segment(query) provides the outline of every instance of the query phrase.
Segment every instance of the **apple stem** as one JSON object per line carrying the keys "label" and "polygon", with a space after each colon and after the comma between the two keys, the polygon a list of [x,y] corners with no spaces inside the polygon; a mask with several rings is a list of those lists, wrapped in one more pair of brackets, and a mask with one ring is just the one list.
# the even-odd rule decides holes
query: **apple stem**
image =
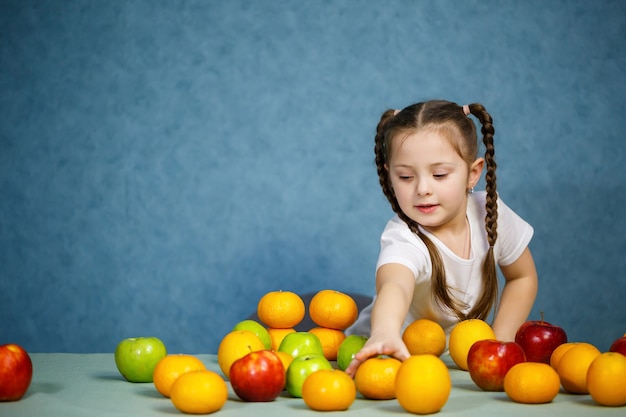
{"label": "apple stem", "polygon": [[544,321],[544,312],[542,311],[540,311],[541,322],[543,323]]}

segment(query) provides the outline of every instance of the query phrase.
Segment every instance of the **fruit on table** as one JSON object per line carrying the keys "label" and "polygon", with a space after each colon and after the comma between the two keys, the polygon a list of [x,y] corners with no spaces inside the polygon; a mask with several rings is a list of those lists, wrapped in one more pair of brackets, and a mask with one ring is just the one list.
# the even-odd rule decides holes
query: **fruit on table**
{"label": "fruit on table", "polygon": [[305,315],[305,304],[301,297],[295,293],[288,291],[273,291],[265,294],[259,301],[257,308],[257,314],[262,323],[271,328],[292,328],[301,322]]}
{"label": "fruit on table", "polygon": [[307,332],[294,332],[286,335],[283,339],[277,351],[285,352],[294,358],[306,354],[318,354],[323,355],[324,353],[323,348],[319,339],[315,334]]}
{"label": "fruit on table", "polygon": [[267,328],[269,334],[271,338],[271,350],[277,351],[282,341],[287,334],[296,332],[297,331],[293,328],[282,329],[276,328]]}
{"label": "fruit on table", "polygon": [[340,411],[347,410],[352,404],[356,398],[355,381],[343,371],[335,369],[328,370],[324,369],[315,372],[309,375],[304,382],[302,389],[302,397],[306,405],[313,410],[318,411]]}
{"label": "fruit on table", "polygon": [[563,328],[547,322],[543,320],[527,321],[520,326],[515,335],[515,340],[523,349],[526,355],[527,361],[534,362],[550,363],[550,358],[554,350],[562,344],[567,342],[567,335]]}
{"label": "fruit on table", "polygon": [[175,380],[171,388],[171,401],[176,408],[183,413],[192,414],[205,414],[212,413],[221,409],[228,399],[228,390],[226,384],[220,375],[207,369],[190,371],[183,374]]}
{"label": "fruit on table", "polygon": [[504,391],[504,378],[508,371],[515,365],[519,363],[525,362],[525,355],[521,346],[514,342],[506,342],[488,339],[475,342],[470,349],[467,357],[468,367],[471,379],[484,391]]}
{"label": "fruit on table", "polygon": [[449,352],[451,357],[458,367],[463,370],[468,370],[467,357],[470,349],[473,344],[479,340],[492,339],[496,339],[495,334],[489,324],[482,320],[478,319],[467,319],[456,324],[450,333],[449,342]]}
{"label": "fruit on table", "polygon": [[626,336],[622,336],[614,341],[610,347],[609,350],[611,352],[616,352],[621,353],[621,354],[626,356]]}
{"label": "fruit on table", "polygon": [[616,352],[606,352],[596,357],[588,368],[587,375],[587,386],[590,396],[597,404],[605,406],[618,407],[626,405],[626,356]]}
{"label": "fruit on table", "polygon": [[158,337],[137,337],[133,338],[127,338],[119,342],[114,353],[115,362],[118,370],[125,379],[130,382],[145,383],[153,381],[153,372],[158,362],[167,355],[167,351],[163,342]]}
{"label": "fruit on table", "polygon": [[286,372],[286,389],[289,394],[294,397],[302,397],[302,387],[307,377],[317,371],[324,369],[332,370],[332,366],[328,360],[321,354],[312,353],[298,356],[293,359]]}
{"label": "fruit on table", "polygon": [[530,404],[539,404],[551,402],[557,395],[560,389],[560,381],[557,372],[549,365],[539,362],[524,362],[513,366],[506,375],[504,379],[504,390],[508,397],[514,401],[519,403]]}
{"label": "fruit on table", "polygon": [[345,333],[341,330],[321,327],[315,327],[307,331],[319,337],[322,347],[324,356],[331,361],[336,361],[339,347],[346,337]]}
{"label": "fruit on table", "polygon": [[402,408],[411,413],[420,414],[428,414],[435,413],[442,409],[449,397],[452,385],[448,368],[442,360],[434,355],[428,354],[411,356],[403,362],[398,371],[395,384],[396,398]]}
{"label": "fruit on table", "polygon": [[587,379],[587,373],[592,361],[602,353],[594,346],[588,343],[578,343],[565,352],[561,358],[556,369],[561,381],[561,384],[565,390],[572,394],[588,394]]}
{"label": "fruit on table", "polygon": [[356,321],[358,314],[358,307],[353,298],[346,294],[338,291],[326,289],[320,291],[313,296],[309,304],[309,314],[312,320],[317,326],[341,330],[345,330]]}
{"label": "fruit on table", "polygon": [[283,363],[276,353],[269,350],[262,350],[250,353],[235,361],[230,368],[230,383],[236,395],[244,401],[255,402],[265,402],[274,401],[283,390],[286,382],[286,374]]}
{"label": "fruit on table", "polygon": [[357,391],[366,398],[376,400],[387,400],[395,398],[395,381],[397,374],[402,362],[395,358],[382,356],[370,358],[366,360],[360,365],[355,374],[354,380],[356,385]]}
{"label": "fruit on table", "polygon": [[338,349],[337,358],[337,364],[340,370],[345,370],[352,361],[354,357],[362,348],[365,344],[368,339],[366,336],[353,334],[346,337],[346,338],[340,345]]}
{"label": "fruit on table", "polygon": [[5,344],[0,346],[0,401],[15,401],[20,400],[27,391],[31,383],[33,372],[32,362],[26,350],[17,344]]}
{"label": "fruit on table", "polygon": [[424,354],[432,354],[439,357],[444,352],[446,345],[446,337],[444,329],[437,322],[427,319],[418,319],[405,328],[402,335],[402,339],[411,355]]}
{"label": "fruit on table", "polygon": [[198,358],[192,355],[184,354],[169,354],[160,360],[154,370],[153,381],[155,387],[159,393],[165,397],[170,397],[170,395],[173,383],[182,375],[190,371],[205,370],[206,368],[203,362]]}
{"label": "fruit on table", "polygon": [[230,368],[235,361],[249,353],[255,351],[264,350],[265,346],[259,337],[255,334],[246,330],[236,330],[230,332],[222,339],[218,348],[217,357],[219,366],[224,375],[229,379]]}
{"label": "fruit on table", "polygon": [[266,349],[272,349],[272,340],[268,330],[261,324],[254,320],[248,319],[239,322],[234,326],[233,331],[240,330],[246,330],[251,332],[261,339]]}

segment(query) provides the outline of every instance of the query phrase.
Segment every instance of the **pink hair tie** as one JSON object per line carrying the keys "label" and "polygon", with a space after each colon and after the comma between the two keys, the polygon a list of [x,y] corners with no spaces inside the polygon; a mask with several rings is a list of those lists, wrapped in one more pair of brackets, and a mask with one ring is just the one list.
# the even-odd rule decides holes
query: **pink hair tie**
{"label": "pink hair tie", "polygon": [[401,110],[396,109],[395,111],[394,109],[394,116],[396,116]]}
{"label": "pink hair tie", "polygon": [[465,104],[467,105],[463,105],[463,111],[466,116],[470,116],[469,115],[471,112],[469,106],[469,105]]}

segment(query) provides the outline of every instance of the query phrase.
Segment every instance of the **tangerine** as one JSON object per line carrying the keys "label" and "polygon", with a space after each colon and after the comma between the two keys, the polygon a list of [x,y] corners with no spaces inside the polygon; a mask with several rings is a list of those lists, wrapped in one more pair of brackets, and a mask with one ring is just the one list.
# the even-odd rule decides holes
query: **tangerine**
{"label": "tangerine", "polygon": [[626,356],[616,352],[606,352],[596,357],[588,368],[587,375],[587,387],[592,399],[599,405],[617,407],[626,405]]}
{"label": "tangerine", "polygon": [[357,390],[362,395],[366,398],[377,400],[386,400],[395,398],[395,379],[402,362],[396,358],[388,357],[374,357],[366,360],[361,364],[357,370],[354,378]]}
{"label": "tangerine", "polygon": [[289,354],[285,352],[281,351],[273,351],[279,358],[281,361],[285,370],[285,373],[293,359],[293,357]]}
{"label": "tangerine", "polygon": [[235,361],[249,353],[255,351],[264,350],[265,346],[260,338],[250,331],[244,330],[238,330],[229,332],[222,340],[218,348],[217,357],[219,366],[225,376],[229,379],[230,368]]}
{"label": "tangerine", "polygon": [[282,341],[287,334],[292,333],[297,331],[293,328],[288,328],[284,329],[280,328],[267,328],[269,335],[270,333],[271,343],[271,350],[277,351]]}
{"label": "tangerine", "polygon": [[321,290],[312,297],[309,306],[309,315],[312,321],[319,326],[333,329],[344,330],[356,321],[358,314],[358,306],[352,297],[344,293],[333,290]]}
{"label": "tangerine", "polygon": [[302,387],[302,397],[306,405],[313,410],[318,411],[338,411],[347,410],[352,404],[356,398],[356,389],[354,380],[342,370],[334,369],[322,369],[314,372],[307,376]]}
{"label": "tangerine", "polygon": [[338,349],[341,344],[346,338],[346,336],[342,330],[320,327],[316,327],[309,330],[309,332],[317,336],[322,344],[323,352],[326,359],[333,361],[337,360]]}
{"label": "tangerine", "polygon": [[514,365],[506,374],[504,380],[504,392],[515,402],[527,404],[538,404],[551,402],[557,395],[560,389],[560,380],[556,371],[548,364],[537,362],[524,362]]}
{"label": "tangerine", "polygon": [[602,353],[594,346],[588,343],[578,343],[563,354],[558,364],[557,371],[564,389],[570,393],[575,394],[588,394],[587,381],[587,371],[594,359]]}
{"label": "tangerine", "polygon": [[186,372],[198,370],[205,370],[206,368],[203,362],[198,358],[194,356],[185,354],[169,354],[160,360],[155,367],[153,374],[153,382],[155,387],[160,394],[166,397],[170,397],[170,392],[173,384],[178,377]]}
{"label": "tangerine", "polygon": [[424,354],[432,354],[439,357],[444,352],[446,345],[446,335],[444,329],[437,322],[427,319],[417,319],[404,329],[402,339],[411,355]]}
{"label": "tangerine", "polygon": [[488,339],[496,339],[494,331],[488,323],[480,319],[468,319],[457,323],[450,333],[449,344],[449,352],[451,357],[460,369],[468,371],[467,358],[468,354],[471,347],[476,341]]}
{"label": "tangerine", "polygon": [[192,414],[206,414],[214,412],[222,408],[226,402],[228,397],[228,388],[221,376],[214,372],[209,370],[194,370],[186,373],[177,378],[172,386],[170,399],[175,407],[182,412]]}
{"label": "tangerine", "polygon": [[564,353],[579,343],[580,342],[567,342],[558,346],[552,353],[550,359],[550,365],[556,370],[561,359]]}
{"label": "tangerine", "polygon": [[441,359],[433,354],[412,355],[402,363],[398,370],[395,383],[396,398],[402,408],[411,413],[422,414],[429,414],[437,412],[444,406],[450,395],[452,385],[450,375],[447,367]]}
{"label": "tangerine", "polygon": [[257,307],[257,313],[260,320],[267,326],[271,328],[280,328],[285,329],[294,327],[301,322],[305,315],[305,304],[301,297],[295,293],[288,291],[273,291],[265,294],[260,300]]}

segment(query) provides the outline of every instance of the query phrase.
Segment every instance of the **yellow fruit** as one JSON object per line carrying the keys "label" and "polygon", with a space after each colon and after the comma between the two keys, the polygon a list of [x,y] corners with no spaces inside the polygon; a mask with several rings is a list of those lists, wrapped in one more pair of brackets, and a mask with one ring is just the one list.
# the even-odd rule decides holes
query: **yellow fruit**
{"label": "yellow fruit", "polygon": [[289,354],[285,352],[279,351],[273,351],[279,358],[281,361],[286,373],[286,371],[290,364],[293,359],[293,357]]}
{"label": "yellow fruit", "polygon": [[217,357],[219,366],[225,376],[229,379],[230,368],[235,361],[249,353],[255,351],[264,350],[265,346],[260,338],[250,331],[242,330],[229,332],[222,340],[218,348]]}
{"label": "yellow fruit", "polygon": [[596,357],[588,368],[587,375],[587,386],[589,393],[594,401],[600,405],[617,407],[626,405],[626,356],[616,352],[606,352]]}
{"label": "yellow fruit", "polygon": [[274,328],[267,328],[269,335],[270,333],[271,343],[271,350],[277,351],[283,339],[287,334],[297,331],[293,328],[282,329]]}
{"label": "yellow fruit", "polygon": [[316,327],[309,330],[309,333],[316,335],[319,339],[322,345],[324,355],[328,360],[333,361],[337,360],[338,349],[341,344],[346,337],[346,336],[342,330],[320,327]]}
{"label": "yellow fruit", "polygon": [[361,364],[357,370],[354,378],[357,390],[362,395],[366,398],[377,400],[386,400],[395,398],[395,381],[397,374],[402,362],[397,359],[389,357],[376,357],[368,359]]}
{"label": "yellow fruit", "polygon": [[273,291],[265,294],[260,300],[257,307],[257,314],[259,318],[267,327],[274,328],[281,328],[285,329],[294,327],[301,322],[305,315],[305,305],[301,297],[294,293],[289,291]]}
{"label": "yellow fruit", "polygon": [[228,397],[228,391],[227,386],[221,376],[214,372],[209,370],[197,370],[188,372],[177,378],[172,387],[170,399],[175,407],[182,412],[192,414],[206,414],[214,412],[222,408],[226,402]]}
{"label": "yellow fruit", "polygon": [[172,385],[179,376],[190,371],[201,370],[205,370],[206,368],[203,362],[195,356],[183,354],[169,354],[160,360],[155,367],[153,374],[153,382],[155,387],[159,393],[166,397],[170,397],[170,393]]}
{"label": "yellow fruit", "polygon": [[446,344],[446,337],[444,329],[437,323],[431,320],[425,319],[418,319],[405,328],[402,339],[411,355],[424,354],[432,354],[439,357],[444,352]]}
{"label": "yellow fruit", "polygon": [[491,326],[484,321],[479,319],[469,319],[460,322],[451,330],[449,341],[449,348],[450,356],[460,369],[468,371],[467,358],[468,354],[471,347],[476,341],[488,339],[495,339],[495,334]]}
{"label": "yellow fruit", "polygon": [[315,294],[311,300],[309,306],[309,314],[313,322],[322,327],[344,330],[356,321],[358,314],[358,307],[353,298],[346,294],[332,290],[322,290]]}
{"label": "yellow fruit", "polygon": [[504,392],[515,402],[527,404],[538,404],[551,402],[557,395],[560,389],[560,380],[558,374],[551,366],[544,363],[534,362],[525,362],[514,365],[506,374],[504,380]]}
{"label": "yellow fruit", "polygon": [[398,370],[395,383],[396,398],[403,409],[411,413],[422,414],[435,413],[442,409],[449,397],[452,385],[450,375],[447,367],[441,359],[433,355],[426,354],[424,355],[413,355],[404,361]]}
{"label": "yellow fruit", "polygon": [[306,405],[313,410],[318,411],[338,411],[347,410],[352,404],[356,397],[356,390],[354,380],[342,370],[332,369],[327,370],[326,369],[313,372],[306,378],[302,387],[302,397]]}
{"label": "yellow fruit", "polygon": [[601,354],[599,350],[594,346],[587,343],[580,343],[567,350],[562,356],[558,364],[557,371],[564,389],[570,393],[575,394],[588,394],[587,381],[587,371],[593,360]]}
{"label": "yellow fruit", "polygon": [[550,365],[556,370],[561,359],[564,353],[577,344],[579,342],[567,342],[558,346],[552,353],[550,359]]}

